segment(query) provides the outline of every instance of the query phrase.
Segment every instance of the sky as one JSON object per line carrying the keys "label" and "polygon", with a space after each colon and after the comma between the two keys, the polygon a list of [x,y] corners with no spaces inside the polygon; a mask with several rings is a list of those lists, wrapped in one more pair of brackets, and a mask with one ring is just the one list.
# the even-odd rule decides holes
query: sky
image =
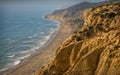
{"label": "sky", "polygon": [[30,6],[28,7],[33,6],[31,7],[35,6],[33,7],[37,6],[35,7],[42,6],[44,8],[49,8],[47,7],[51,8],[55,8],[54,7],[59,9],[64,8],[66,8],[72,5],[74,5],[83,1],[89,1],[93,2],[106,1],[104,0],[3,0],[3,3],[2,0],[0,0],[0,8],[3,4],[3,6],[8,5],[12,5],[10,6],[15,5],[17,6],[15,7],[19,6],[23,7],[26,6]]}
{"label": "sky", "polygon": [[[4,1],[0,0],[0,17],[2,12],[3,15],[5,12],[13,9],[14,11],[18,11],[23,10],[29,11],[29,9],[32,10],[32,9],[37,10],[35,9],[40,10],[49,10],[54,11],[59,9],[63,9],[68,7],[79,3],[84,1],[97,2],[102,1],[106,1],[104,0],[2,0]],[[27,10],[26,9],[27,7]]]}
{"label": "sky", "polygon": [[77,4],[84,1],[89,1],[93,2],[106,1],[104,0],[2,0],[4,1],[0,0],[0,18],[4,15],[5,15],[6,12],[9,12],[9,10],[12,11],[16,11],[14,12],[18,11],[22,11],[20,10],[25,11],[23,10],[27,11],[42,10],[40,11],[45,10],[45,11],[48,10],[46,11],[50,10],[51,12],[49,13],[51,13],[56,10],[61,9],[63,9],[69,7],[69,6]]}

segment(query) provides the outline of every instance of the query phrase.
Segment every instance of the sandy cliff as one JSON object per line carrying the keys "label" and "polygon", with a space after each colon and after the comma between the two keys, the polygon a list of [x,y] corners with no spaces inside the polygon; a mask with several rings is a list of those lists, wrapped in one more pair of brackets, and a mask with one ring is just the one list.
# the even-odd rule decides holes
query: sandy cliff
{"label": "sandy cliff", "polygon": [[102,5],[95,8],[90,9],[82,16],[84,20],[84,24],[82,28],[81,29],[77,29],[69,38],[59,45],[59,46],[56,52],[54,60],[52,61],[47,65],[42,68],[36,75],[120,75],[120,3],[114,3],[112,4]]}

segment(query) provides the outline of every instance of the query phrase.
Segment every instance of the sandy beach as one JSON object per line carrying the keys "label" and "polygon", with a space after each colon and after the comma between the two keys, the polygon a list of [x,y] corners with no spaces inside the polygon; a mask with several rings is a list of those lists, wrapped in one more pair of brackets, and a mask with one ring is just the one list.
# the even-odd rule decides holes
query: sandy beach
{"label": "sandy beach", "polygon": [[4,72],[2,72],[2,75],[32,75],[37,71],[43,66],[48,63],[48,62],[54,58],[54,55],[57,48],[61,42],[62,42],[71,34],[72,30],[71,26],[67,25],[61,24],[61,27],[58,32],[54,38],[52,36],[52,38],[48,45],[39,50],[29,57],[21,61],[21,63],[14,67]]}

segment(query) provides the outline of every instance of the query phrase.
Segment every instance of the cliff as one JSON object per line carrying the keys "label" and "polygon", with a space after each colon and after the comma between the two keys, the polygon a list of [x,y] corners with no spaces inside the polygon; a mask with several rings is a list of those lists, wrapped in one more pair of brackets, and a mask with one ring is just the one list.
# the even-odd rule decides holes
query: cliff
{"label": "cliff", "polygon": [[[68,25],[72,27],[73,28],[74,26],[74,29],[78,30],[78,28],[82,28],[80,27],[82,26],[84,22],[83,13],[87,13],[85,12],[87,11],[91,8],[98,6],[102,4],[106,4],[110,2],[108,1],[103,1],[105,2],[94,3],[86,2],[82,2],[72,6],[65,9],[62,9],[54,11],[53,13],[46,16],[46,18],[55,19],[61,21],[63,23],[65,23],[65,25]],[[74,31],[76,30],[72,30]]]}
{"label": "cliff", "polygon": [[[88,13],[85,13],[81,16],[77,16],[77,18],[82,17],[83,20],[84,18],[84,24],[82,28],[78,29],[67,39],[62,43],[61,43],[57,49],[54,60],[49,63],[49,64],[45,66],[38,72],[34,75],[120,75],[120,3],[111,3],[113,4],[102,5],[92,9],[84,10]],[[71,19],[67,20],[67,21],[71,21],[69,20]],[[55,15],[54,18],[56,17]],[[82,12],[84,12],[83,10]],[[80,13],[79,11],[78,13]],[[76,23],[75,21],[74,23]],[[79,24],[78,22],[77,24]],[[63,19],[62,20],[64,21]],[[65,21],[66,22],[66,19]]]}

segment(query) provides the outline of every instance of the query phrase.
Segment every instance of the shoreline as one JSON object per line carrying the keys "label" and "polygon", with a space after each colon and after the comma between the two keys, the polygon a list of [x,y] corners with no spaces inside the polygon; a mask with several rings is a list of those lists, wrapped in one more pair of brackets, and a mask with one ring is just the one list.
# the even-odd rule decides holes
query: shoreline
{"label": "shoreline", "polygon": [[64,41],[71,33],[72,29],[70,25],[64,25],[63,22],[59,21],[61,23],[57,23],[59,24],[59,29],[54,32],[53,33],[50,37],[50,39],[41,47],[39,48],[41,49],[36,50],[36,52],[31,55],[27,58],[21,60],[21,62],[17,65],[11,68],[0,73],[0,74],[5,75],[9,75],[7,74],[12,75],[31,75],[45,65],[51,60],[52,60],[53,57],[56,51],[56,50],[60,43]]}
{"label": "shoreline", "polygon": [[38,47],[40,48],[35,48],[33,52],[34,52],[34,53],[27,55],[24,57],[15,62],[15,65],[13,67],[9,67],[4,69],[0,71],[0,75],[4,73],[5,71],[5,74],[8,70],[9,71],[20,64],[22,63],[20,62],[22,62],[29,58],[33,56],[37,53],[42,51],[42,48],[47,47],[45,46],[49,45],[59,32],[59,31],[61,27],[61,22],[60,22],[57,20],[50,19],[48,18],[43,18],[45,19],[53,21],[57,23],[56,26],[57,26],[53,32],[51,33],[50,34],[49,39],[42,45]]}
{"label": "shoreline", "polygon": [[6,74],[6,71],[9,71],[16,66],[18,66],[18,65],[22,63],[20,62],[22,62],[29,58],[30,57],[34,56],[35,54],[42,51],[42,48],[47,47],[45,46],[49,45],[59,32],[59,31],[61,27],[61,23],[60,22],[56,20],[50,20],[52,19],[43,18],[45,19],[53,21],[54,21],[58,24],[56,26],[58,27],[51,33],[50,34],[49,39],[42,45],[38,47],[40,48],[35,48],[33,52],[34,52],[34,53],[26,55],[26,56],[15,62],[15,65],[12,67],[6,68],[0,71],[0,75],[5,72]]}

